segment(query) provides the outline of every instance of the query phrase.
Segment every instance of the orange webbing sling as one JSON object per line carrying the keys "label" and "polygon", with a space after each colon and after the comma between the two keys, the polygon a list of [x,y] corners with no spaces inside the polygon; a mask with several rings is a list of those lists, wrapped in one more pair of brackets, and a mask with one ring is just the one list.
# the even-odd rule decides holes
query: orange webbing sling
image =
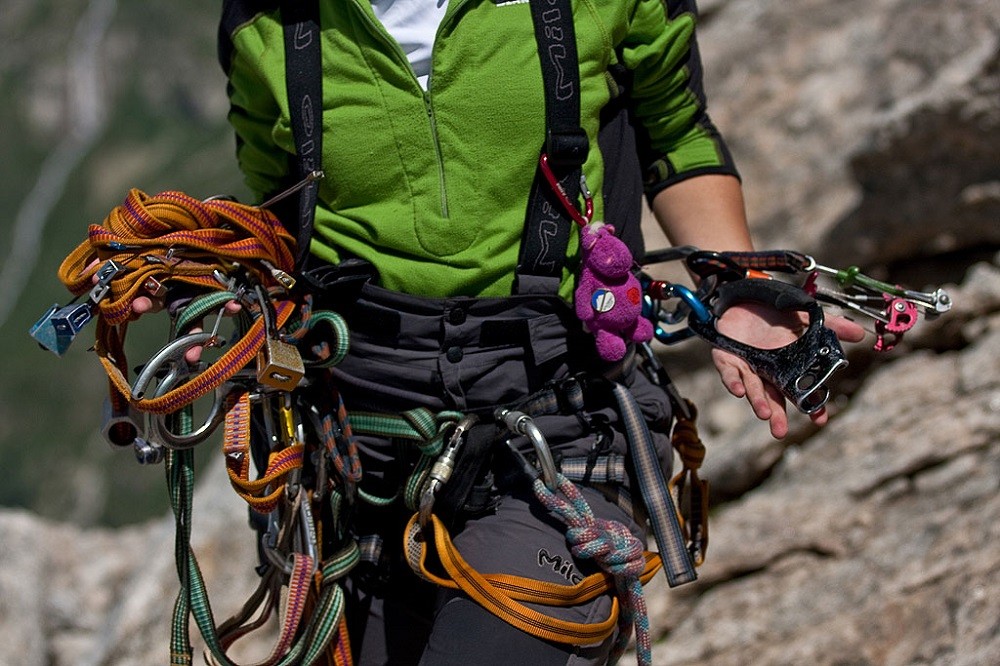
{"label": "orange webbing sling", "polygon": [[[531,603],[549,606],[569,606],[584,603],[598,596],[615,590],[613,576],[604,572],[594,573],[575,585],[554,584],[525,577],[502,574],[481,574],[468,564],[453,543],[447,530],[439,518],[432,514],[424,532],[415,514],[406,527],[406,555],[412,569],[427,580],[440,586],[463,591],[484,608],[506,622],[536,637],[564,644],[587,645],[601,642],[611,635],[618,621],[619,605],[617,597],[613,597],[611,612],[606,619],[592,624],[570,622],[548,616],[525,605]],[[648,551],[645,555],[646,565],[640,579],[643,584],[649,581],[662,566],[659,555]],[[434,557],[444,570],[441,574],[432,571]]]}
{"label": "orange webbing sling", "polygon": [[[268,210],[221,199],[201,201],[175,190],[151,196],[133,188],[121,205],[112,210],[101,225],[90,225],[87,240],[70,253],[58,268],[59,279],[77,297],[92,288],[94,278],[103,263],[113,260],[123,268],[110,282],[108,296],[97,303],[98,319],[95,350],[111,382],[112,403],[119,407],[124,400],[139,410],[159,414],[171,413],[207,394],[252,362],[268,336],[262,316],[256,319],[244,336],[204,372],[162,395],[150,399],[132,396],[126,377],[128,372],[124,349],[124,339],[135,298],[143,294],[158,295],[168,282],[179,282],[214,291],[226,289],[219,276],[227,276],[237,267],[244,269],[269,292],[280,292],[291,284],[288,274],[292,269],[294,239]],[[274,299],[276,327],[283,326],[295,309],[292,301]]]}

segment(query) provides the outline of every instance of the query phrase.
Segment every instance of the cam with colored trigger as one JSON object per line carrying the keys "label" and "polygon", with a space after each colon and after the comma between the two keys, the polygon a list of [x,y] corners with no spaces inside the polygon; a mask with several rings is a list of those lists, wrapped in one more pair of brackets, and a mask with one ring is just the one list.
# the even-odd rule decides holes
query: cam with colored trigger
{"label": "cam with colored trigger", "polygon": [[[921,312],[926,319],[932,319],[950,310],[954,303],[948,293],[940,288],[926,292],[912,290],[867,276],[856,265],[845,269],[836,269],[821,265],[811,256],[788,250],[774,250],[755,252],[723,252],[717,254],[728,263],[747,269],[808,275],[801,288],[820,302],[840,307],[866,316],[874,321],[876,340],[875,351],[889,351],[902,340],[902,335],[914,327]],[[831,278],[839,288],[828,288],[820,284],[820,276]]]}
{"label": "cam with colored trigger", "polygon": [[[844,270],[835,269],[819,265],[810,256],[811,272],[802,288],[819,300],[837,305],[868,316],[874,321],[876,341],[873,347],[875,351],[889,351],[899,343],[903,334],[915,327],[919,311],[923,311],[926,318],[933,318],[951,309],[953,301],[944,290],[939,288],[932,292],[919,292],[874,279],[861,273],[856,265]],[[816,283],[820,274],[830,275],[845,290],[837,291],[824,288]]]}

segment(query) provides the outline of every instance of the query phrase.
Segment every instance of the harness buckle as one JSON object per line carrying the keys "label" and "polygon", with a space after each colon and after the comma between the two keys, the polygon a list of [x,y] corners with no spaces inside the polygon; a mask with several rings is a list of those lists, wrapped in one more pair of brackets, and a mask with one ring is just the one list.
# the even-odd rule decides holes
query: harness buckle
{"label": "harness buckle", "polygon": [[551,163],[555,166],[561,168],[571,168],[581,166],[586,160],[589,150],[589,140],[585,131],[581,127],[567,130],[555,131],[550,129],[546,131],[545,151],[548,155]]}

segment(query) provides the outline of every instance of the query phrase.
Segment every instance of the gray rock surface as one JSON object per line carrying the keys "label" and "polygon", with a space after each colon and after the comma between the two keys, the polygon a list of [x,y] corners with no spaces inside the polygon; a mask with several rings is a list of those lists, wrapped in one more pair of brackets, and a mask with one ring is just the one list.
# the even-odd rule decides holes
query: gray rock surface
{"label": "gray rock surface", "polygon": [[[874,355],[868,341],[851,349],[851,367],[830,407],[834,419],[820,431],[798,416],[786,441],[776,443],[740,401],[724,396],[695,341],[663,351],[681,389],[699,404],[703,437],[710,448],[704,471],[717,492],[708,557],[697,583],[668,592],[661,578],[648,588],[657,664],[916,664],[984,665],[1000,663],[1000,262],[996,255],[1000,242],[1000,4],[984,0],[846,0],[836,3],[813,0],[705,0],[701,40],[715,119],[727,134],[742,168],[758,246],[798,248],[831,265],[861,264],[874,273],[905,276],[914,288],[945,281],[957,305],[947,316],[921,324],[890,354]],[[39,666],[165,663],[175,580],[171,518],[111,532],[48,522],[24,512],[0,511],[0,663]],[[255,584],[253,548],[244,510],[217,467],[207,472],[196,497],[193,532],[217,616],[235,612]],[[268,646],[252,645],[245,648],[259,657]]]}
{"label": "gray rock surface", "polygon": [[1000,548],[997,541],[1000,510],[1000,319],[994,314],[989,329],[962,352],[914,352],[873,374],[830,428],[788,451],[763,485],[716,512],[708,561],[697,584],[677,592],[665,616],[666,639],[658,647],[656,663],[881,664],[989,664],[1000,655],[1000,596]]}

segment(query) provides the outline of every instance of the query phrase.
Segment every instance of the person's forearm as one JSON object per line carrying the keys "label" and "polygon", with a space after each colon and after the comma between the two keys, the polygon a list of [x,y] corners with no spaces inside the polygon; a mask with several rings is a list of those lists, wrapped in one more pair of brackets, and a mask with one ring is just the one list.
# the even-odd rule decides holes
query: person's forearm
{"label": "person's forearm", "polygon": [[747,223],[744,201],[739,180],[733,176],[709,174],[690,178],[677,183],[657,194],[652,203],[654,215],[673,246],[691,245],[706,250],[735,251],[751,251],[753,247]]}

